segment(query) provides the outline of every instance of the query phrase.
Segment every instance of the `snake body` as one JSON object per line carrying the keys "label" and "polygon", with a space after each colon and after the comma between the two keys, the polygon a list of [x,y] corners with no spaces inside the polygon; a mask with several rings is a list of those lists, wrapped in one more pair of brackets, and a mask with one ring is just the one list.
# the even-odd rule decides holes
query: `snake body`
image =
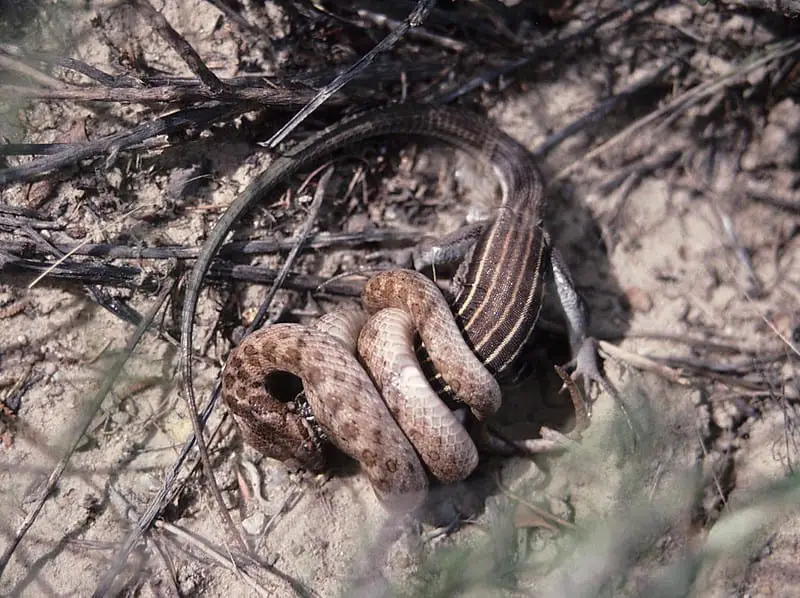
{"label": "snake body", "polygon": [[[374,314],[367,322],[360,312],[332,312],[311,326],[278,323],[249,335],[229,356],[222,378],[222,396],[246,440],[265,455],[313,470],[324,467],[324,447],[321,436],[361,463],[379,499],[394,509],[404,510],[415,507],[425,495],[428,480],[420,458],[434,476],[444,481],[464,480],[479,462],[475,445],[446,405],[435,394],[421,370],[414,351],[414,334],[417,330],[439,372],[478,417],[484,418],[500,406],[500,390],[496,381],[482,365],[463,339],[444,297],[434,283],[415,271],[393,270],[372,277],[363,291],[362,304]],[[310,425],[307,412],[274,398],[263,381],[274,371],[286,371],[301,378],[315,426]],[[355,357],[359,352],[367,369]]]}

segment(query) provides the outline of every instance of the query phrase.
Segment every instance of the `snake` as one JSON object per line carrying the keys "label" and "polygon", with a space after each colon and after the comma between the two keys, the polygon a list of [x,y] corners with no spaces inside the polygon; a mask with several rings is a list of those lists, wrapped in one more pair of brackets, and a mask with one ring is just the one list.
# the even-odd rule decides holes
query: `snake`
{"label": "snake", "polygon": [[[434,282],[416,271],[398,270],[380,273],[368,281],[361,299],[370,315],[332,315],[311,325],[277,323],[250,334],[231,353],[222,372],[222,397],[246,441],[266,455],[316,472],[325,468],[327,447],[333,445],[360,463],[378,498],[390,508],[413,509],[425,499],[429,474],[444,481],[464,480],[477,466],[477,451],[468,434],[432,389],[416,362],[413,338],[418,333],[436,372],[434,377],[467,406],[478,421],[485,421],[501,404],[500,382],[520,370],[519,355],[537,323],[546,279],[554,285],[569,326],[572,349],[578,360],[575,375],[601,381],[591,338],[587,337],[588,314],[568,271],[543,228],[544,191],[542,178],[532,153],[485,118],[457,108],[400,104],[349,117],[308,138],[275,159],[226,210],[204,244],[189,280],[182,321],[183,355],[190,355],[193,314],[204,275],[232,224],[264,197],[297,174],[311,168],[335,153],[392,136],[438,142],[468,153],[495,173],[501,190],[501,201],[490,220],[469,230],[467,243],[432,244],[418,262],[423,265],[442,258],[452,259],[453,246],[460,250],[461,265],[454,279],[452,299],[448,302]],[[269,376],[282,370],[301,379],[307,401],[280,400],[269,390]],[[192,393],[190,360],[183,360],[186,392]]]}

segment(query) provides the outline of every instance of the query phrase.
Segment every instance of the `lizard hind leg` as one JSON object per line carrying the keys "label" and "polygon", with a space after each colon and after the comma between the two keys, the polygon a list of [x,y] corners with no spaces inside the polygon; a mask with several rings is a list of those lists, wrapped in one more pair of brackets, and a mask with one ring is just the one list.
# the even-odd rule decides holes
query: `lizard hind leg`
{"label": "lizard hind leg", "polygon": [[604,374],[600,366],[597,342],[594,338],[588,335],[589,313],[585,302],[576,289],[570,272],[558,249],[553,246],[547,234],[544,239],[548,249],[546,261],[546,275],[557,295],[568,324],[572,360],[568,365],[572,368],[571,379],[582,382],[586,393],[588,393],[591,383],[595,383],[619,404],[621,404],[617,391]]}

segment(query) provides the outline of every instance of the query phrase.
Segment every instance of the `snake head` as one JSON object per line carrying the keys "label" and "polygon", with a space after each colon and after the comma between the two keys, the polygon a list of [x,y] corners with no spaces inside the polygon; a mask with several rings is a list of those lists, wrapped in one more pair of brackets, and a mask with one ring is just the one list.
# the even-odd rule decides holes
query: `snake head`
{"label": "snake head", "polygon": [[270,410],[263,410],[264,405],[258,405],[255,410],[239,404],[234,406],[228,405],[236,423],[245,441],[254,448],[266,456],[282,461],[289,467],[319,472],[323,470],[325,465],[325,458],[321,440],[317,436],[312,427],[301,414],[292,409],[290,404],[276,402]]}
{"label": "snake head", "polygon": [[308,417],[305,409],[296,401],[282,401],[275,397],[268,387],[264,378],[242,376],[240,370],[239,375],[230,375],[227,370],[223,376],[222,397],[233,417],[245,441],[254,448],[266,456],[282,461],[291,467],[318,472],[323,470],[325,465],[324,439]]}

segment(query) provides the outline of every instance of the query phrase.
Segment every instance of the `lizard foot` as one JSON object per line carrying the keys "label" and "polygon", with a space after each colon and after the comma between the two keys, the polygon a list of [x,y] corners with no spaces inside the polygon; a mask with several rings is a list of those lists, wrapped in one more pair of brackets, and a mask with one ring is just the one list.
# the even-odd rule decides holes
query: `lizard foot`
{"label": "lizard foot", "polygon": [[[591,404],[585,399],[589,394],[592,383],[596,384],[611,397],[621,408],[630,426],[630,421],[617,391],[602,372],[599,363],[598,345],[595,339],[590,336],[584,339],[574,357],[567,367],[574,369],[568,377],[562,368],[555,368],[564,382],[564,387],[569,391],[575,406],[576,415],[579,430],[585,429],[588,425],[588,421],[591,415]],[[576,382],[581,382],[584,390],[584,394],[576,387]]]}
{"label": "lizard foot", "polygon": [[592,383],[595,383],[615,401],[625,418],[630,429],[635,432],[633,423],[616,389],[602,372],[599,363],[599,357],[597,341],[591,337],[587,337],[583,341],[575,356],[568,366],[575,368],[568,377],[561,368],[556,368],[570,393],[574,404],[578,421],[578,430],[582,430],[581,425],[587,426],[591,414],[590,405],[576,386],[575,381],[583,382],[584,392],[588,394]]}

